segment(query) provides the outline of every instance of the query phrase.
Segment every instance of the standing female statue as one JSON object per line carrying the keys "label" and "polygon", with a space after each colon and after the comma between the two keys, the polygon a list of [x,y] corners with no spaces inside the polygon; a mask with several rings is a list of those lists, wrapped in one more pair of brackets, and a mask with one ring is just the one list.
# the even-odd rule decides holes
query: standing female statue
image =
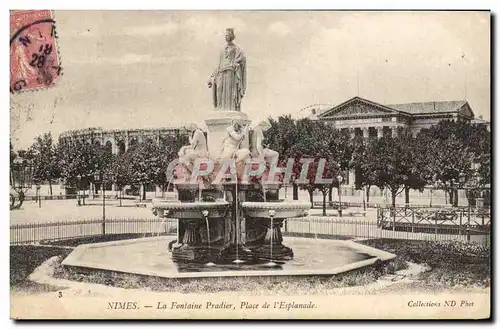
{"label": "standing female statue", "polygon": [[229,28],[226,31],[225,37],[227,44],[220,54],[219,63],[217,68],[211,76],[207,87],[212,88],[213,94],[213,103],[216,110],[227,111],[241,111],[241,102],[246,90],[246,59],[242,50],[232,42],[235,39],[234,30]]}

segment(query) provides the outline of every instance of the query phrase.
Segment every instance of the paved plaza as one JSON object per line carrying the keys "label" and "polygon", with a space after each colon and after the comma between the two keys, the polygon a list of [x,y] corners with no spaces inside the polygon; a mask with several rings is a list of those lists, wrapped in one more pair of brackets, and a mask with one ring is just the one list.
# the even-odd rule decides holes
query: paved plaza
{"label": "paved plaza", "polygon": [[[75,199],[69,200],[42,200],[40,209],[37,202],[33,201],[25,201],[20,209],[10,211],[10,224],[34,223],[38,223],[100,219],[103,213],[102,200],[86,200],[87,206],[78,206]],[[122,201],[122,207],[119,206],[119,201],[115,200],[106,200],[106,218],[154,218],[150,205],[145,208],[136,206],[136,201],[126,200]]]}

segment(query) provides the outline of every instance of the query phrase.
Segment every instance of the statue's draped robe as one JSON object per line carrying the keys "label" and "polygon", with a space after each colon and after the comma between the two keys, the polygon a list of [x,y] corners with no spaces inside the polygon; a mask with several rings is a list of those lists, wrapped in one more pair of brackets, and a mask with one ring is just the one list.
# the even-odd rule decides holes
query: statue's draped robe
{"label": "statue's draped robe", "polygon": [[240,111],[241,105],[241,100],[245,94],[246,88],[246,59],[243,52],[240,48],[233,44],[234,45],[227,45],[220,55],[219,64],[217,68],[211,77],[213,80],[213,100],[214,106],[217,110],[230,111]]}

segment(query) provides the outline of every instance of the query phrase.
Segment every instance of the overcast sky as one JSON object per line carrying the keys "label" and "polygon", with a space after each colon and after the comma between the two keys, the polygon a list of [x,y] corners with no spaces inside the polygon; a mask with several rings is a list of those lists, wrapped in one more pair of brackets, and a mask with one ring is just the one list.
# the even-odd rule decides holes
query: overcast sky
{"label": "overcast sky", "polygon": [[204,115],[212,108],[211,93],[206,84],[218,60],[218,54],[224,45],[224,29],[229,27],[235,28],[236,42],[247,55],[247,92],[242,102],[242,110],[255,120],[288,113],[299,115],[302,108],[316,103],[336,105],[356,95],[385,104],[425,101],[460,100],[466,97],[477,116],[490,119],[490,17],[488,12],[284,12],[100,11],[57,11],[55,16],[64,73],[54,88],[11,96],[11,136],[16,148],[27,148],[37,135],[49,131],[56,137],[63,131],[88,127],[117,128],[149,128],[184,124],[191,121],[201,124]]}

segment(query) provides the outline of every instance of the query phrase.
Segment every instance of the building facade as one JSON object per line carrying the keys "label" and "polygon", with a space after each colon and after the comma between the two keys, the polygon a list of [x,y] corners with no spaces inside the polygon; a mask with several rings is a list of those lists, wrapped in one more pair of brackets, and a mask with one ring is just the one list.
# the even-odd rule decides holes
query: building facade
{"label": "building facade", "polygon": [[[188,144],[188,133],[183,127],[165,127],[167,128],[147,129],[121,129],[107,130],[100,128],[90,128],[75,130],[64,132],[59,135],[59,144],[71,146],[71,145],[78,142],[104,146],[113,154],[120,155],[126,152],[129,148],[135,144],[147,141],[158,143],[160,145],[171,145],[171,143],[176,143],[179,149],[184,144]],[[159,188],[149,184],[145,186],[137,186],[129,185],[124,188],[125,194],[137,195],[141,195],[143,187],[148,192],[158,192]],[[115,184],[105,184],[105,190],[117,191]],[[96,189],[96,193],[100,189],[100,185],[92,185]],[[67,190],[66,193],[75,193]]]}
{"label": "building facade", "polygon": [[105,146],[114,154],[120,155],[124,153],[133,145],[148,140],[153,141],[159,144],[163,144],[173,140],[179,141],[183,141],[183,135],[186,142],[188,133],[184,128],[178,127],[167,127],[169,128],[147,129],[133,129],[111,130],[107,130],[100,128],[90,128],[77,130],[73,130],[61,133],[59,137],[59,142],[64,145],[70,145],[74,142],[88,143]]}
{"label": "building facade", "polygon": [[471,122],[474,118],[474,114],[468,102],[466,101],[441,101],[384,105],[359,97],[354,97],[338,105],[323,109],[318,111],[315,107],[311,107],[311,119],[327,122],[334,125],[336,128],[349,130],[353,136],[376,137],[380,137],[388,134],[395,135],[399,128],[409,129],[415,136],[421,129],[429,127],[443,120],[460,120]]}
{"label": "building facade", "polygon": [[[427,128],[438,123],[443,120],[449,120],[469,122],[473,124],[486,124],[489,130],[489,122],[481,119],[476,119],[473,111],[467,101],[438,101],[396,104],[384,105],[359,97],[355,97],[335,106],[320,105],[307,107],[311,111],[309,119],[326,122],[333,125],[339,129],[349,131],[353,137],[358,136],[369,138],[379,138],[386,135],[395,136],[401,128],[410,131],[414,136],[422,129]],[[345,178],[344,185],[355,186],[356,173],[352,170]]]}

